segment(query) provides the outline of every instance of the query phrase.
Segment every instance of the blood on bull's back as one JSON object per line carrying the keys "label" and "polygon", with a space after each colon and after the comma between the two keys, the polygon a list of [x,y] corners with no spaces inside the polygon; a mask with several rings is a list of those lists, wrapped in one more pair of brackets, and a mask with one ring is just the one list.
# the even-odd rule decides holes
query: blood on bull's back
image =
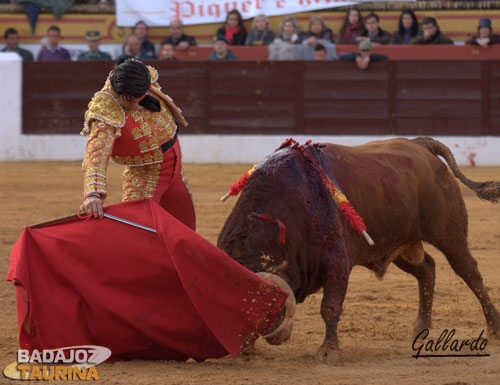
{"label": "blood on bull's back", "polygon": [[[283,148],[266,157],[254,170],[218,237],[218,246],[241,264],[254,271],[278,272],[290,285],[299,303],[309,295],[322,287],[320,266],[331,253],[332,249],[339,246],[335,240],[342,236],[344,224],[328,190],[318,174],[296,148]],[[329,174],[333,176],[331,164],[320,149],[310,148],[314,155]]]}

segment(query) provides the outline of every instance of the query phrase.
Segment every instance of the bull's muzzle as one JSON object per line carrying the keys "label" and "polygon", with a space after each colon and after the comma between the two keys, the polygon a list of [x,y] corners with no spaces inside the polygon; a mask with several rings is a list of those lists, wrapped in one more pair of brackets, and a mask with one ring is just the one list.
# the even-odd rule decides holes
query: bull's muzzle
{"label": "bull's muzzle", "polygon": [[285,280],[278,275],[264,272],[255,273],[262,278],[275,284],[288,293],[288,297],[285,303],[283,314],[269,329],[269,333],[261,336],[269,343],[273,345],[278,345],[284,343],[290,338],[293,325],[293,317],[295,313],[296,301],[295,296],[291,288]]}

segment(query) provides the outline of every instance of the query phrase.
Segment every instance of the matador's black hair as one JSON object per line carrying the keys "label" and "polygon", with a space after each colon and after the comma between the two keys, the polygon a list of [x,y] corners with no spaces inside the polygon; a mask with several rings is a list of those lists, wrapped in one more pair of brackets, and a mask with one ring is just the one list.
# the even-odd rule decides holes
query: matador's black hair
{"label": "matador's black hair", "polygon": [[111,86],[118,95],[127,98],[138,98],[144,96],[148,91],[151,85],[151,78],[150,73],[146,65],[140,61],[133,59],[127,59],[120,63],[117,63],[110,77]]}

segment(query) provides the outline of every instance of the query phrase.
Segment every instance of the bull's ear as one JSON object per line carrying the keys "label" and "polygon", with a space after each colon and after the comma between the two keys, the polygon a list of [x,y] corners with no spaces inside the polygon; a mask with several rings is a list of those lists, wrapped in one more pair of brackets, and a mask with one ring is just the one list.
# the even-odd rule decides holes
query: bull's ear
{"label": "bull's ear", "polygon": [[161,106],[159,101],[154,97],[148,94],[139,102],[139,106],[140,105],[151,111],[156,112],[162,111],[161,110]]}

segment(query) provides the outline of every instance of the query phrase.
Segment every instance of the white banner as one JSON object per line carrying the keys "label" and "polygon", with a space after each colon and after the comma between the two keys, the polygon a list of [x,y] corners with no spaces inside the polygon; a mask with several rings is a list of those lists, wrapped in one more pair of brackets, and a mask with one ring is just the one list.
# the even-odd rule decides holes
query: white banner
{"label": "white banner", "polygon": [[364,0],[353,1],[341,0],[236,0],[230,1],[206,0],[173,1],[157,0],[115,0],[116,8],[116,18],[117,26],[124,27],[131,27],[138,21],[143,20],[148,26],[164,27],[169,25],[172,20],[179,19],[186,25],[217,23],[225,21],[227,13],[234,9],[239,10],[244,19],[250,19],[261,13],[270,16],[286,15],[290,14],[313,11],[327,8],[340,7],[360,3]]}

